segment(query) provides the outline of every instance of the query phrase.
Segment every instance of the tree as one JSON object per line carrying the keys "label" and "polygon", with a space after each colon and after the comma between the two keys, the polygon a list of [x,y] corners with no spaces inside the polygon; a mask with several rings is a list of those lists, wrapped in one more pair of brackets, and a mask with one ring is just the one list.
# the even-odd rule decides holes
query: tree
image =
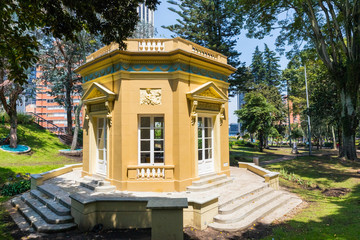
{"label": "tree", "polygon": [[267,85],[272,86],[279,87],[281,83],[280,80],[280,65],[278,64],[279,60],[279,57],[277,57],[275,52],[270,50],[266,43],[265,46],[263,54],[264,68],[265,72],[264,81]]}
{"label": "tree", "polygon": [[234,67],[238,67],[240,63],[239,59],[240,53],[235,49],[236,41],[235,37],[240,34],[240,27],[233,10],[232,0],[210,0],[206,1],[200,0],[184,0],[179,3],[174,1],[170,0],[169,3],[179,8],[181,10],[177,10],[174,8],[168,8],[177,14],[181,18],[177,20],[177,24],[162,27],[171,31],[181,37],[218,52],[228,57],[228,63]]}
{"label": "tree", "polygon": [[55,102],[65,107],[67,115],[67,133],[72,135],[72,113],[74,109],[73,96],[81,96],[82,92],[81,81],[81,76],[75,73],[74,70],[86,61],[86,56],[98,49],[103,45],[96,37],[89,34],[85,31],[82,31],[76,34],[76,41],[67,41],[64,39],[55,39],[52,37],[43,36],[42,47],[40,54],[40,59],[39,63],[42,71],[41,79],[44,83],[49,85],[50,90],[49,94],[54,97]]}
{"label": "tree", "polygon": [[264,61],[263,54],[259,49],[257,45],[252,56],[252,62],[250,66],[252,76],[254,84],[258,84],[266,82],[265,81],[265,74],[266,76],[265,69],[265,65]]}
{"label": "tree", "polygon": [[266,98],[259,92],[250,92],[245,95],[245,105],[239,110],[235,111],[239,118],[242,123],[242,128],[252,134],[257,133],[259,140],[259,150],[263,152],[264,144],[264,140],[267,135],[271,133],[273,128],[272,125],[275,118],[275,114],[277,113],[277,109],[271,104],[267,102]]}
{"label": "tree", "polygon": [[[11,0],[0,2],[0,98],[4,108],[11,119],[10,142],[10,147],[17,147],[17,141],[16,133],[17,125],[16,102],[18,96],[22,91],[27,78],[26,71],[37,62],[38,42],[34,33],[35,29],[40,29],[48,35],[52,35],[55,38],[76,41],[76,34],[82,30],[86,30],[92,34],[96,35],[100,34],[102,42],[106,44],[115,41],[119,43],[120,48],[125,48],[124,40],[132,34],[138,19],[137,6],[143,1],[137,0],[122,1],[120,0],[109,1],[99,0],[90,1],[44,0],[22,0],[20,1]],[[150,9],[154,9],[159,0],[147,0],[146,4]],[[5,90],[12,89],[7,102]]]}
{"label": "tree", "polygon": [[290,0],[281,0],[277,1],[269,0],[260,1],[254,0],[238,0],[235,2],[241,5],[239,15],[247,17],[245,26],[248,30],[248,36],[261,38],[268,34],[275,28],[281,29],[277,42],[279,48],[284,47],[286,43],[294,46],[293,50],[290,54],[296,52],[303,42],[307,42],[308,47],[316,49],[318,55],[326,67],[329,74],[339,90],[341,106],[341,123],[343,131],[343,147],[341,155],[349,159],[357,159],[355,144],[355,133],[358,122],[357,114],[358,96],[360,77],[358,70],[360,67],[360,2],[348,0],[322,0],[316,1],[306,0],[302,1]]}

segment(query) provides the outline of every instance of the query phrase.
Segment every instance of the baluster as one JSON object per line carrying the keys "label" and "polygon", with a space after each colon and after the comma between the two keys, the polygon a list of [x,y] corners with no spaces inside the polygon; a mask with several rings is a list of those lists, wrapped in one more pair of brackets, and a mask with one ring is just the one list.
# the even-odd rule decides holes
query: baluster
{"label": "baluster", "polygon": [[165,178],[165,169],[163,167],[162,172],[162,178]]}
{"label": "baluster", "polygon": [[148,167],[146,171],[147,177],[148,178],[150,178],[150,169]]}
{"label": "baluster", "polygon": [[140,169],[137,169],[137,178],[140,178]]}
{"label": "baluster", "polygon": [[141,177],[144,178],[145,176],[145,169],[143,167],[141,170]]}
{"label": "baluster", "polygon": [[159,167],[157,170],[157,177],[160,178],[161,178],[161,169]]}
{"label": "baluster", "polygon": [[156,171],[154,167],[152,170],[152,178],[156,178]]}

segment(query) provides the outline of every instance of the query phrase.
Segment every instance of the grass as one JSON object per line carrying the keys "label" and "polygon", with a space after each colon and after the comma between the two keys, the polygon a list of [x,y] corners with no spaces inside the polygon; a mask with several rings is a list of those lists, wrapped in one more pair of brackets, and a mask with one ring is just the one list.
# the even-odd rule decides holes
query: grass
{"label": "grass", "polygon": [[[302,188],[299,184],[284,179],[280,179],[281,185],[286,187],[293,192],[298,194],[308,203],[308,207],[303,210],[291,219],[284,223],[274,227],[271,235],[264,239],[359,239],[360,234],[360,230],[359,226],[360,222],[360,175],[355,172],[360,168],[360,164],[352,162],[342,162],[338,159],[333,157],[313,157],[302,157],[292,160],[269,165],[266,167],[272,170],[278,171],[284,169],[297,175],[302,179],[312,182],[322,190]],[[321,191],[333,188],[348,188],[352,191],[346,195],[337,197],[327,197]]]}
{"label": "grass", "polygon": [[[64,166],[66,164],[76,163],[76,161],[68,158],[65,156],[59,155],[59,150],[69,148],[67,145],[62,144],[56,136],[48,131],[41,128],[34,124],[18,125],[18,144],[30,146],[32,150],[29,154],[17,154],[5,152],[0,150],[0,187],[11,178],[15,178],[18,173],[25,175],[27,173],[34,174],[44,172]],[[9,216],[1,205],[3,203],[10,199],[9,197],[0,196],[0,239],[13,239],[8,228],[12,226],[9,220]],[[0,125],[0,138],[3,138],[7,136],[9,132],[8,125]]]}

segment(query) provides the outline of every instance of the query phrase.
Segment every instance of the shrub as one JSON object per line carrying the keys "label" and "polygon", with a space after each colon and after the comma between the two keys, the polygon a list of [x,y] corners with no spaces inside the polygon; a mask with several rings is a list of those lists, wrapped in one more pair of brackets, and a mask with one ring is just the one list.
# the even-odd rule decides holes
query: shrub
{"label": "shrub", "polygon": [[[32,122],[33,121],[33,117],[29,115],[22,113],[18,113],[17,116],[18,124],[28,124]],[[0,122],[2,125],[3,121],[8,124],[10,121],[10,117],[4,112],[0,112]]]}
{"label": "shrub", "polygon": [[[30,189],[31,185],[30,178],[30,174],[28,173],[26,173],[26,175],[17,174],[15,177],[15,178],[10,177],[8,178],[9,182],[5,183],[0,189],[0,191],[1,195],[6,196],[13,196],[24,192]],[[13,176],[15,175],[10,175]]]}
{"label": "shrub", "polygon": [[13,196],[24,192],[30,189],[30,180],[26,179],[25,179],[14,182],[5,184],[2,188],[1,191],[1,195],[6,196]]}

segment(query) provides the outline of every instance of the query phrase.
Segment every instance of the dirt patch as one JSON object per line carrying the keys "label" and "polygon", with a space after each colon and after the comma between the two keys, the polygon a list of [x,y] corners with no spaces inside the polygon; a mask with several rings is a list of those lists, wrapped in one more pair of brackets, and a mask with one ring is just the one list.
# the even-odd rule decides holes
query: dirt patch
{"label": "dirt patch", "polygon": [[326,189],[321,193],[324,194],[325,196],[332,197],[338,197],[343,196],[350,192],[351,190],[347,188],[333,188],[331,189]]}

